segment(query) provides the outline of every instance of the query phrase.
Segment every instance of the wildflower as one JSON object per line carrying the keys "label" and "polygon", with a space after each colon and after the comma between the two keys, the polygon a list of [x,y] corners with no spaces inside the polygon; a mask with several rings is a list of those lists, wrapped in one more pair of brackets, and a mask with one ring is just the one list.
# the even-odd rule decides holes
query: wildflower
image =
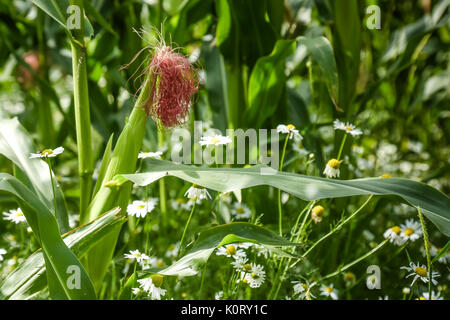
{"label": "wildflower", "polygon": [[139,263],[141,263],[146,260],[150,259],[150,257],[145,254],[139,252],[139,250],[131,250],[129,254],[125,254],[124,257],[132,260],[136,260]]}
{"label": "wildflower", "polygon": [[362,131],[361,130],[356,128],[353,124],[341,122],[340,120],[336,119],[333,123],[335,131],[336,130],[342,130],[346,132],[346,133],[350,133],[353,136],[361,135],[362,133]]}
{"label": "wildflower", "polygon": [[[406,276],[406,278],[413,276],[414,277],[411,285],[412,287],[415,282],[415,281],[419,279],[426,283],[429,281],[429,273],[425,265],[420,265],[419,263],[415,264],[414,262],[410,262],[410,263],[409,267],[405,266],[401,267],[401,269],[404,269],[411,273]],[[434,279],[441,276],[438,272],[432,272],[431,274],[432,278],[432,282],[435,286],[438,282]]]}
{"label": "wildflower", "polygon": [[127,212],[129,215],[144,218],[147,214],[148,213],[152,212],[156,205],[156,200],[154,199],[147,199],[149,200],[145,201],[136,200],[127,206]]}
{"label": "wildflower", "polygon": [[187,196],[187,198],[195,200],[200,200],[210,198],[211,200],[211,197],[208,192],[207,189],[201,186],[194,184],[186,191],[185,196]]}
{"label": "wildflower", "polygon": [[168,248],[166,252],[165,256],[169,258],[176,258],[178,254],[179,248],[179,243],[175,243],[177,244],[171,244]]}
{"label": "wildflower", "polygon": [[338,160],[333,158],[334,159],[329,160],[323,173],[324,174],[329,178],[332,178],[339,177],[340,173],[340,169],[339,171],[341,161]]}
{"label": "wildflower", "polygon": [[343,276],[344,280],[346,284],[346,286],[349,286],[353,285],[356,281],[356,277],[354,273],[350,272],[346,272]]}
{"label": "wildflower", "polygon": [[4,218],[4,220],[8,220],[13,222],[17,224],[21,222],[26,222],[26,219],[20,207],[15,210],[11,210],[8,212],[3,212]]}
{"label": "wildflower", "polygon": [[258,257],[263,256],[266,260],[271,255],[271,251],[266,247],[262,245],[258,245],[256,244],[252,247],[255,248],[257,252],[257,255]]}
{"label": "wildflower", "polygon": [[405,287],[402,289],[402,293],[405,295],[406,295],[410,294],[411,290],[409,287]]}
{"label": "wildflower", "polygon": [[295,285],[293,287],[294,291],[294,295],[298,295],[298,298],[301,299],[306,299],[310,300],[312,296],[312,298],[315,298],[309,291],[308,285],[307,284],[300,281],[293,281],[291,282]]}
{"label": "wildflower", "polygon": [[290,124],[287,125],[279,124],[276,129],[278,133],[290,134],[289,135],[289,139],[294,139],[294,141],[298,142],[302,140],[303,138],[299,132],[294,125]]}
{"label": "wildflower", "polygon": [[338,290],[335,289],[333,284],[331,284],[327,286],[326,285],[322,285],[320,289],[321,293],[321,295],[325,296],[330,297],[334,300],[337,300],[338,298]]}
{"label": "wildflower", "polygon": [[132,294],[138,296],[142,294],[143,292],[144,291],[139,288],[132,288]]}
{"label": "wildflower", "polygon": [[152,300],[161,300],[161,296],[163,296],[167,293],[165,289],[161,289],[161,287],[163,283],[163,276],[158,274],[156,274],[147,278],[138,280],[139,283],[142,290],[148,293]]}
{"label": "wildflower", "polygon": [[163,152],[159,151],[155,152],[140,152],[138,155],[138,159],[139,159],[153,158],[160,159]]}
{"label": "wildflower", "polygon": [[223,299],[224,294],[223,291],[217,291],[219,292],[215,293],[215,300],[219,300]]}
{"label": "wildflower", "polygon": [[323,218],[324,212],[324,207],[320,205],[319,205],[312,207],[311,216],[312,220],[316,223],[321,222]]}
{"label": "wildflower", "polygon": [[30,158],[40,158],[55,157],[58,155],[63,153],[64,149],[63,147],[59,147],[55,149],[46,149],[40,152],[36,153],[32,153],[30,154]]}
{"label": "wildflower", "polygon": [[252,263],[249,265],[244,265],[244,268],[247,272],[241,275],[241,280],[252,288],[257,288],[261,286],[264,282],[265,280],[265,272],[263,266]]}
{"label": "wildflower", "polygon": [[235,260],[230,264],[238,271],[245,271],[244,267],[247,263],[248,259],[244,256],[236,256]]}
{"label": "wildflower", "polygon": [[412,220],[414,219],[408,219],[410,220],[406,220],[405,224],[401,225],[402,231],[401,236],[406,240],[414,241],[420,238],[422,234],[421,225],[419,222]]}
{"label": "wildflower", "polygon": [[236,202],[237,203],[234,203],[231,211],[232,215],[237,219],[249,219],[251,216],[251,211],[245,204]]}
{"label": "wildflower", "polygon": [[432,289],[431,294],[431,299],[430,298],[429,292],[423,292],[421,296],[416,300],[439,300],[443,300],[443,297],[441,297],[439,292],[435,293]]}
{"label": "wildflower", "polygon": [[0,248],[0,261],[3,261],[4,260],[3,255],[4,255],[8,252],[4,249],[2,248]]}
{"label": "wildflower", "polygon": [[401,235],[402,230],[401,229],[399,226],[395,226],[391,228],[387,229],[383,235],[385,239],[389,239],[389,242],[393,243],[398,246],[404,245],[403,244],[407,241]]}
{"label": "wildflower", "polygon": [[214,146],[220,145],[224,145],[232,142],[231,138],[227,136],[224,136],[216,134],[216,135],[209,136],[205,136],[201,137],[201,139],[199,143],[203,146],[206,145],[206,146],[211,145],[216,145]]}
{"label": "wildflower", "polygon": [[219,247],[217,251],[216,255],[224,255],[228,257],[232,257],[236,259],[236,258],[241,257],[245,257],[246,255],[244,251],[240,249],[237,249],[236,246],[231,244],[232,245],[223,246]]}
{"label": "wildflower", "polygon": [[[450,261],[450,250],[449,250],[442,256],[438,259],[439,262],[445,264],[449,263]],[[442,248],[436,248],[436,253],[434,255],[436,256],[440,254],[442,250]]]}
{"label": "wildflower", "polygon": [[383,175],[382,173],[381,178],[391,178],[391,175],[390,175],[386,173],[384,174]]}
{"label": "wildflower", "polygon": [[154,48],[154,53],[151,61],[148,67],[148,71],[154,75],[151,79],[151,95],[145,105],[148,114],[152,116],[156,122],[161,124],[166,127],[173,127],[185,123],[191,106],[191,95],[198,91],[198,73],[192,66],[187,58],[177,53],[170,47],[163,43]]}

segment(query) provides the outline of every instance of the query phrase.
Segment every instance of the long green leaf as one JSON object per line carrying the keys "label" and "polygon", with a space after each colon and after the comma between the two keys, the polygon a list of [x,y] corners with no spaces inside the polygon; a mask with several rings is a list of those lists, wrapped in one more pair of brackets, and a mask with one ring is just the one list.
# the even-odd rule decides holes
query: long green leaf
{"label": "long green leaf", "polygon": [[[5,278],[0,287],[0,299],[9,299],[14,300],[33,299],[40,291],[44,289],[47,283],[45,277],[45,264],[42,249],[40,249],[31,255],[19,266]],[[126,219],[118,215],[120,212],[120,208],[115,208],[97,219],[86,225],[81,226],[68,233],[63,235],[63,241],[72,251],[78,258],[82,258],[92,246],[110,232],[116,225],[124,223]]]}
{"label": "long green leaf", "polygon": [[172,265],[164,269],[150,269],[144,273],[158,273],[164,275],[168,275],[191,276],[197,274],[201,266],[205,263],[216,248],[233,243],[251,242],[265,246],[271,249],[284,246],[294,246],[298,245],[283,238],[271,231],[266,229],[249,223],[241,222],[237,222],[209,228],[201,233],[188,253]]}
{"label": "long green leaf", "polygon": [[[30,159],[30,153],[38,151],[34,145],[29,135],[16,118],[11,119],[0,119],[0,153],[13,162],[24,174],[20,174],[20,179],[23,183],[31,188],[37,195],[40,201],[52,212],[54,212],[53,193],[48,166],[45,161],[38,159]],[[64,233],[70,230],[68,222],[68,217],[65,204],[64,196],[60,188],[56,183],[57,217],[60,233]]]}
{"label": "long green leaf", "polygon": [[[45,205],[36,197],[34,193],[21,182],[14,177],[8,174],[0,173],[0,191],[4,191],[12,194],[16,197],[25,216],[42,247],[46,261],[47,274],[48,284],[51,296],[58,299],[96,299],[95,291],[93,286],[86,271],[72,251],[65,244],[60,235],[57,223],[55,218]],[[79,282],[73,286],[71,281],[72,277],[71,269],[74,268]],[[52,289],[58,291],[52,293]]]}
{"label": "long green leaf", "polygon": [[314,177],[291,173],[281,172],[272,175],[262,174],[272,170],[266,166],[256,166],[244,169],[238,168],[203,168],[178,164],[166,161],[151,159],[149,163],[150,170],[145,173],[121,175],[125,178],[141,186],[147,185],[165,176],[170,175],[221,192],[226,192],[261,185],[268,185],[282,190],[295,196],[308,201],[326,198],[333,198],[372,194],[376,195],[387,196],[391,195],[400,197],[409,205],[422,208],[424,213],[445,235],[450,236],[450,198],[426,184],[402,178],[369,178],[349,180],[339,180]]}

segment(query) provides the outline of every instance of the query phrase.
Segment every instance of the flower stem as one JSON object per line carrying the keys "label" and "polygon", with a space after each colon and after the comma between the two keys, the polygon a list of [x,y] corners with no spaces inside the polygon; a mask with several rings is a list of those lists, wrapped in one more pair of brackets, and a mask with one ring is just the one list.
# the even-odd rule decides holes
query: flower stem
{"label": "flower stem", "polygon": [[56,218],[57,216],[57,207],[56,194],[56,190],[54,181],[52,173],[52,169],[51,160],[47,157],[46,159],[49,167],[49,171],[52,187],[53,196],[54,208],[54,214]]}
{"label": "flower stem", "polygon": [[[87,208],[91,199],[93,166],[91,136],[91,126],[89,106],[89,100],[87,76],[87,63],[86,48],[84,44],[84,23],[81,22],[80,29],[73,29],[73,35],[74,41],[71,41],[74,96],[75,115],[78,156],[78,169],[80,180],[80,221],[83,221],[82,217],[84,217]],[[83,0],[71,0],[71,4],[79,7],[83,17],[84,15],[84,7]]]}
{"label": "flower stem", "polygon": [[343,146],[344,147],[347,136],[347,133],[345,133],[341,143],[339,151],[337,156],[337,160],[339,161],[343,150]]}
{"label": "flower stem", "polygon": [[[281,191],[282,190],[278,189],[278,203],[279,223],[279,235],[282,236],[282,215],[281,196]],[[280,163],[280,167],[279,168],[281,172],[283,169],[283,165],[285,154],[290,133],[288,133],[286,137],[284,145]]]}
{"label": "flower stem", "polygon": [[421,225],[422,227],[424,242],[426,254],[427,262],[428,277],[429,279],[428,284],[429,300],[431,300],[431,292],[432,276],[432,272],[431,268],[432,268],[430,252],[429,240],[426,228],[425,222],[422,211],[421,211],[420,207],[417,207]]}
{"label": "flower stem", "polygon": [[177,259],[178,259],[181,253],[185,235],[189,225],[195,209],[196,203],[196,201],[195,200],[192,208],[187,222],[184,229],[180,242],[180,248],[178,252]]}

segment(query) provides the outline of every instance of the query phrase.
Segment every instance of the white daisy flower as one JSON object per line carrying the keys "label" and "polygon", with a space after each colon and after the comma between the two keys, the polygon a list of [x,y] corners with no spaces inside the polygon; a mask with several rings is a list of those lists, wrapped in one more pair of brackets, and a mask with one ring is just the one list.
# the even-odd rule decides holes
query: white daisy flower
{"label": "white daisy flower", "polygon": [[186,191],[185,196],[187,196],[187,198],[195,200],[200,200],[210,198],[211,200],[211,197],[208,192],[207,189],[201,186],[194,184]]}
{"label": "white daisy flower", "polygon": [[300,300],[301,299],[304,299],[306,296],[307,289],[307,285],[304,283],[300,281],[292,281],[293,285],[294,284],[293,288],[294,292],[294,295],[299,295]]}
{"label": "white daisy flower", "polygon": [[[409,267],[405,266],[401,267],[401,269],[404,269],[411,273],[406,276],[406,278],[413,276],[414,277],[412,282],[410,286],[414,286],[412,285],[419,279],[423,281],[421,282],[427,283],[429,280],[429,273],[425,265],[420,265],[419,263],[415,264],[414,262],[410,262],[410,263]],[[432,276],[432,282],[435,286],[438,282],[434,279],[441,276],[438,272],[433,271],[431,274]]]}
{"label": "white daisy flower", "polygon": [[406,295],[410,294],[411,290],[409,287],[405,287],[402,289],[402,293],[405,295]]}
{"label": "white daisy flower", "polygon": [[398,246],[399,246],[403,245],[406,241],[406,239],[405,238],[401,236],[402,231],[400,227],[399,226],[395,226],[385,231],[383,235],[385,239],[389,239],[389,243],[390,242]]}
{"label": "white daisy flower", "polygon": [[215,293],[215,300],[219,300],[223,299],[224,294],[223,291],[218,291],[220,292]]}
{"label": "white daisy flower", "polygon": [[164,262],[162,259],[155,257],[151,257],[147,260],[144,260],[141,264],[142,270],[145,270],[156,267],[161,268],[164,266]]}
{"label": "white daisy flower", "polygon": [[272,252],[266,247],[262,245],[254,244],[253,247],[254,248],[256,249],[257,255],[258,257],[262,256],[266,259],[268,259],[271,255]]}
{"label": "white daisy flower", "polygon": [[139,288],[132,288],[132,294],[137,296],[143,293],[143,291]]}
{"label": "white daisy flower", "polygon": [[443,297],[441,297],[439,292],[435,293],[432,289],[431,294],[431,299],[430,298],[429,292],[423,292],[420,298],[417,299],[419,300],[439,300],[443,300]]}
{"label": "white daisy flower", "polygon": [[139,159],[153,158],[160,159],[163,152],[159,151],[155,152],[140,152],[138,155],[138,159]]}
{"label": "white daisy flower", "polygon": [[279,124],[276,129],[278,133],[290,134],[289,135],[289,139],[294,139],[294,141],[298,142],[302,140],[303,138],[299,132],[294,125],[290,124],[287,125]]}
{"label": "white daisy flower", "polygon": [[401,227],[402,228],[401,237],[402,237],[406,240],[414,241],[420,238],[422,234],[421,224],[417,221],[412,220],[414,219],[408,219],[410,220],[406,220],[405,224],[402,224]]}
{"label": "white daisy flower", "polygon": [[4,249],[2,248],[0,248],[0,261],[3,261],[4,260],[3,255],[4,255],[8,252]]}
{"label": "white daisy flower", "polygon": [[231,262],[231,265],[238,271],[245,271],[244,268],[244,267],[247,263],[248,259],[244,256],[236,256],[233,262]]}
{"label": "white daisy flower", "polygon": [[152,212],[156,205],[157,200],[153,198],[150,198],[146,201],[144,201],[136,200],[127,206],[127,212],[129,215],[144,218],[147,214],[148,213]]}
{"label": "white daisy flower", "polygon": [[21,222],[26,222],[26,219],[20,207],[15,210],[11,210],[8,212],[3,212],[4,220],[8,220],[13,222],[17,224]]}
{"label": "white daisy flower", "polygon": [[237,202],[233,204],[231,212],[233,216],[237,219],[249,219],[251,216],[251,210],[246,205],[242,203]]}
{"label": "white daisy flower", "polygon": [[347,133],[349,133],[353,136],[361,135],[362,133],[362,131],[361,130],[356,128],[353,124],[348,123],[344,123],[337,119],[333,122],[334,128],[336,130],[342,130],[346,132]]}
{"label": "white daisy flower", "polygon": [[158,274],[151,276],[150,277],[138,280],[138,281],[140,285],[141,289],[148,293],[152,300],[161,300],[161,296],[163,296],[167,293],[165,289],[161,289],[161,287],[163,283],[163,276]]}
{"label": "white daisy flower", "polygon": [[232,142],[231,138],[227,136],[224,136],[216,134],[214,135],[201,137],[200,144],[202,146],[207,145],[216,145],[214,146],[220,145],[224,145]]}
{"label": "white daisy flower", "polygon": [[252,263],[249,266],[248,264],[244,265],[244,269],[246,270],[246,273],[241,274],[241,280],[252,288],[257,288],[261,286],[264,282],[265,280],[265,272],[263,266]]}
{"label": "white daisy flower", "polygon": [[346,286],[349,287],[355,284],[356,282],[356,277],[354,273],[350,272],[346,272],[343,276]]}
{"label": "white daisy flower", "polygon": [[166,252],[165,256],[169,258],[176,258],[178,254],[179,248],[179,242],[175,243],[177,244],[171,244],[168,248]]}
{"label": "white daisy flower", "polygon": [[331,284],[327,286],[326,285],[322,285],[320,289],[321,293],[321,295],[325,296],[330,297],[334,300],[337,300],[338,298],[338,290],[334,288],[334,286],[335,285]]}
{"label": "white daisy flower", "polygon": [[236,244],[236,246],[237,248],[246,250],[247,249],[254,246],[255,244],[256,243],[247,242],[243,242],[245,243],[240,243]]}
{"label": "white daisy flower", "polygon": [[331,178],[339,177],[340,173],[340,165],[341,161],[339,161],[336,159],[332,159],[328,161],[328,162],[323,173],[326,177]]}
{"label": "white daisy flower", "polygon": [[131,250],[129,254],[124,254],[125,258],[132,259],[130,260],[135,260],[139,263],[141,263],[146,260],[150,259],[150,257],[143,253],[140,253],[139,250]]}
{"label": "white daisy flower", "polygon": [[38,153],[32,153],[30,154],[30,158],[40,158],[55,157],[58,155],[63,153],[64,149],[63,147],[59,147],[55,149],[46,149]]}
{"label": "white daisy flower", "polygon": [[223,246],[219,247],[217,250],[216,255],[224,255],[227,257],[232,257],[236,259],[238,257],[246,257],[246,253],[241,249],[239,249],[235,246],[237,245],[229,244],[231,245]]}

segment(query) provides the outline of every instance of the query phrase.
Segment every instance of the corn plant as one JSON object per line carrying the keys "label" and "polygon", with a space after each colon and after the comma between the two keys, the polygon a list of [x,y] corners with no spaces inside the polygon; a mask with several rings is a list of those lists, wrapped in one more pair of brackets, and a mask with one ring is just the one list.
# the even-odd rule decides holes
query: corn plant
{"label": "corn plant", "polygon": [[4,216],[0,226],[0,299],[119,299],[123,300],[198,299],[404,299],[448,299],[450,251],[449,146],[449,0],[425,1],[413,8],[408,2],[337,0],[198,0],[132,1],[34,0],[30,1],[1,1],[0,50],[0,208]]}

